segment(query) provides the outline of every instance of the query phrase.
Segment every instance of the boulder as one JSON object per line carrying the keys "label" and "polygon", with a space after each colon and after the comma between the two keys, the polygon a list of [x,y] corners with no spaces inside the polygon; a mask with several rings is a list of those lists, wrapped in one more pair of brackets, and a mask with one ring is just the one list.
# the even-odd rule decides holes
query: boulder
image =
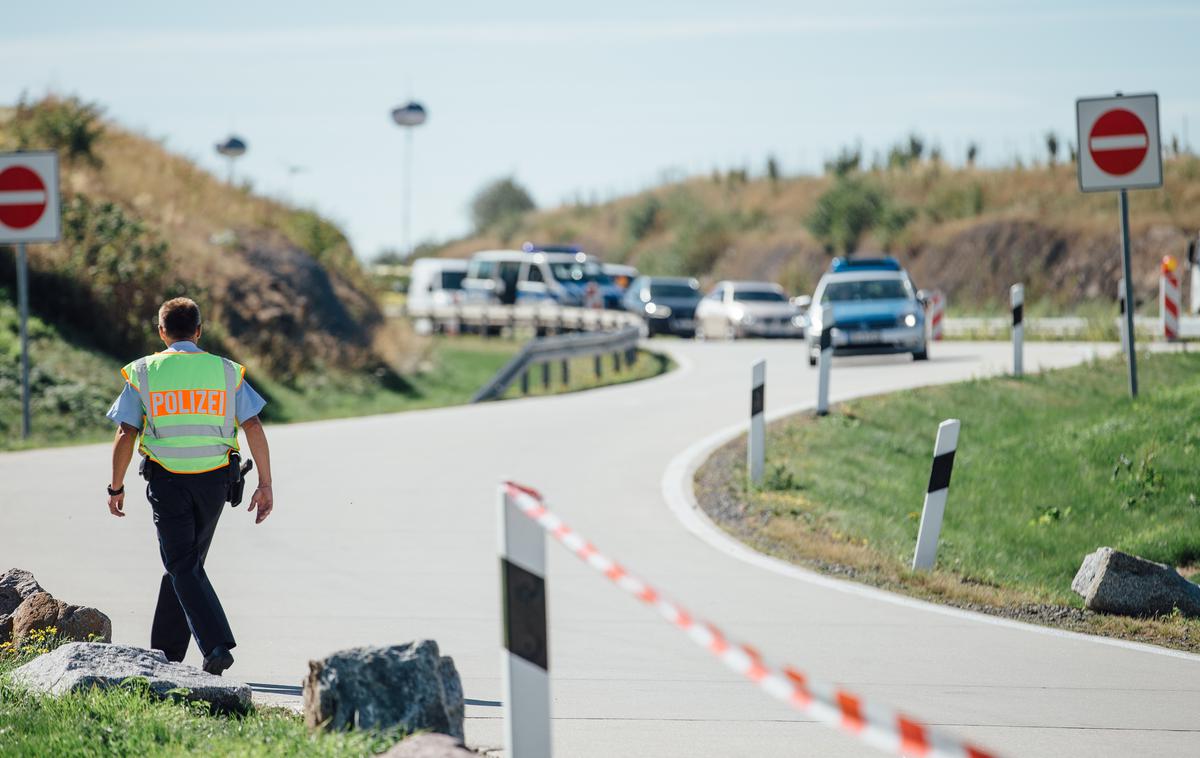
{"label": "boulder", "polygon": [[462,740],[464,708],[462,685],[451,658],[441,656],[436,642],[428,639],[387,647],[363,647],[337,652],[319,661],[309,661],[310,670],[303,687],[303,710],[306,722],[310,727],[337,730],[353,728],[382,729],[398,727],[408,731],[433,731]]}
{"label": "boulder", "polygon": [[31,690],[58,696],[67,692],[95,687],[105,688],[114,687],[132,678],[142,678],[148,682],[150,692],[161,698],[177,695],[189,700],[207,702],[218,710],[230,712],[246,712],[251,706],[251,689],[245,684],[211,675],[191,666],[169,662],[161,651],[112,644],[72,642],[38,657],[11,672],[12,681]]}
{"label": "boulder", "polygon": [[1132,616],[1146,616],[1168,614],[1177,608],[1183,615],[1200,617],[1200,587],[1184,578],[1172,567],[1118,551],[1110,547],[1103,547],[1086,556],[1072,583],[1072,589],[1084,598],[1085,607],[1093,611]]}
{"label": "boulder", "polygon": [[13,568],[0,575],[0,643],[10,641],[12,637],[12,615],[25,599],[34,594],[44,591],[30,572]]}
{"label": "boulder", "polygon": [[12,615],[12,638],[19,642],[31,631],[52,627],[56,627],[58,639],[111,642],[112,630],[111,621],[105,614],[94,608],[67,604],[54,598],[46,592],[38,592],[25,599]]}
{"label": "boulder", "polygon": [[479,758],[478,754],[465,748],[460,740],[444,734],[428,733],[422,733],[408,738],[397,744],[384,753],[380,754],[379,758]]}

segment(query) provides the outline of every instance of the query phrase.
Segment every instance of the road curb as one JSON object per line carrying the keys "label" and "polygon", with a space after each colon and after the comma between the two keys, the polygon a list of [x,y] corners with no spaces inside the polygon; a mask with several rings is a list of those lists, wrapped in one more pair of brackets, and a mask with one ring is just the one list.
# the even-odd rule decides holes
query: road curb
{"label": "road curb", "polygon": [[[746,433],[746,424],[742,422],[722,428],[691,445],[672,458],[661,479],[661,492],[667,507],[688,531],[717,551],[758,568],[793,579],[844,593],[973,622],[1072,640],[1082,641],[1200,663],[1200,655],[1142,643],[1047,627],[930,602],[867,585],[828,576],[759,552],[731,536],[714,523],[698,504],[694,489],[694,478],[697,471],[718,448]],[[778,409],[765,415],[768,423],[814,409],[814,403],[804,402]],[[834,403],[863,396],[852,394],[835,398]]]}

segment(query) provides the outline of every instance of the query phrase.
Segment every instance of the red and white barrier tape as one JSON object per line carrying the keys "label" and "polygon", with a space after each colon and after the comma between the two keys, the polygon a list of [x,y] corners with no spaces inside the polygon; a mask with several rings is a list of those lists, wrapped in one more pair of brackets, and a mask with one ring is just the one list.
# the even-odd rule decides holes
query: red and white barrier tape
{"label": "red and white barrier tape", "polygon": [[682,607],[661,595],[654,587],[626,571],[621,565],[608,558],[546,508],[539,492],[507,481],[508,495],[517,508],[587,564],[601,573],[624,591],[657,610],[664,618],[718,658],[728,667],[741,674],[771,695],[827,726],[846,733],[882,750],[900,755],[927,758],[992,758],[992,753],[970,745],[877,703],[869,702],[830,683],[812,678],[791,667],[777,668],[767,664],[755,648],[731,640],[712,624],[696,618]]}

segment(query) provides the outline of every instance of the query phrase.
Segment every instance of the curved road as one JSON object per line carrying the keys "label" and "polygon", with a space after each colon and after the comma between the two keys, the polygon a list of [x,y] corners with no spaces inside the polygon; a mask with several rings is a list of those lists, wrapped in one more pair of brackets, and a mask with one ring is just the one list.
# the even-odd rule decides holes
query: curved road
{"label": "curved road", "polygon": [[[504,476],[538,487],[556,511],[603,550],[733,636],[757,646],[770,658],[828,678],[1009,755],[1200,755],[1200,657],[1119,645],[955,614],[748,562],[685,529],[663,498],[686,468],[679,455],[723,427],[745,421],[751,363],[768,358],[768,410],[813,400],[815,378],[796,343],[664,344],[682,362],[682,369],[657,380],[574,395],[271,428],[278,511],[260,528],[243,511],[227,512],[210,556],[210,571],[240,638],[233,675],[255,684],[260,693],[293,700],[308,660],[347,646],[434,637],[457,662],[468,696],[468,741],[491,748],[501,742],[495,486]],[[552,542],[548,547],[555,742],[559,756],[668,756],[875,755],[875,751],[803,718],[734,675]],[[99,607],[112,614],[116,641],[146,645],[160,569],[149,511],[135,477],[126,520],[107,515],[101,487],[108,475],[108,449],[93,446],[2,454],[3,514],[0,518],[0,568],[27,567],[58,597]],[[839,360],[834,367],[834,399],[1003,372],[1011,355],[1007,344],[944,343],[921,365],[902,358]],[[1070,365],[1092,354],[1090,346],[1036,343],[1027,347],[1028,367]],[[903,511],[918,507],[923,493],[915,492]]]}

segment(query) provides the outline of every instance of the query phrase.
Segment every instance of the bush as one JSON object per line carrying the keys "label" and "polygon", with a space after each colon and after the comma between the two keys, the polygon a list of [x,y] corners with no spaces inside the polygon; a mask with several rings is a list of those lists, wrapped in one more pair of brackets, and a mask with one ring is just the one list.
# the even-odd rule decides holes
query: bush
{"label": "bush", "polygon": [[730,248],[733,240],[727,225],[721,218],[714,216],[704,216],[698,219],[691,219],[682,225],[675,239],[675,251],[684,275],[699,276],[709,272],[723,253]]}
{"label": "bush", "polygon": [[484,231],[503,219],[520,216],[536,207],[529,193],[511,177],[505,177],[491,182],[478,191],[472,200],[470,205],[473,224],[478,232]]}
{"label": "bush", "polygon": [[972,217],[980,215],[984,208],[984,194],[982,185],[978,182],[972,182],[963,187],[943,186],[934,191],[930,196],[924,209],[927,216],[933,221],[938,223],[955,219]]}
{"label": "bush", "polygon": [[68,161],[83,160],[97,168],[102,164],[95,152],[95,147],[105,133],[101,119],[102,111],[97,105],[84,102],[74,97],[63,99],[48,97],[32,105],[22,101],[18,105],[14,126],[19,150],[48,149],[55,150]]}
{"label": "bush", "polygon": [[624,224],[626,238],[633,243],[640,241],[653,232],[657,225],[662,209],[662,203],[655,195],[647,195],[636,201],[626,213]]}
{"label": "bush", "polygon": [[[53,294],[55,308],[96,337],[109,352],[118,355],[137,353],[155,345],[157,334],[152,317],[163,300],[187,293],[187,286],[171,272],[167,244],[149,231],[139,219],[112,202],[93,203],[78,193],[64,206],[62,247],[67,251],[60,269],[53,272],[66,286]],[[105,328],[95,329],[95,322],[105,323]]]}
{"label": "bush", "polygon": [[894,205],[884,191],[876,185],[859,178],[844,177],[820,197],[805,223],[810,232],[825,246],[827,252],[838,252],[849,255],[855,252],[862,237],[870,230],[877,228],[882,229],[884,242],[890,242],[903,230],[915,215],[911,209]]}

